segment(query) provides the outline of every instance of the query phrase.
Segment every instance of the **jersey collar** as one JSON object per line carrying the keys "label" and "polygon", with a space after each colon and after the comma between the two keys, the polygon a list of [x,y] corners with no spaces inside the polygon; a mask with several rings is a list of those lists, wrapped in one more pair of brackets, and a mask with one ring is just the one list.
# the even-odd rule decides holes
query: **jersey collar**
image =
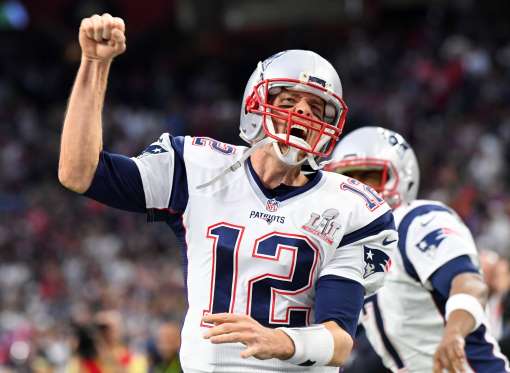
{"label": "jersey collar", "polygon": [[259,177],[253,168],[250,157],[245,162],[246,166],[245,168],[251,185],[256,193],[264,202],[269,199],[273,199],[279,202],[287,201],[295,197],[300,196],[318,186],[322,179],[323,179],[321,170],[308,176],[309,180],[305,185],[297,187],[298,186],[288,186],[282,184],[273,189],[269,189],[264,186]]}

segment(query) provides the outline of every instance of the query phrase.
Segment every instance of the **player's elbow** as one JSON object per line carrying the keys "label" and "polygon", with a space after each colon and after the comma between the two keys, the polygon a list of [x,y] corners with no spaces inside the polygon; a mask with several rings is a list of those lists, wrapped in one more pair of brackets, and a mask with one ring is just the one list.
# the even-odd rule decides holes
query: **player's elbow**
{"label": "player's elbow", "polygon": [[74,170],[61,164],[60,163],[58,171],[58,178],[60,183],[66,188],[74,192],[82,194],[89,188],[93,177],[89,177],[86,175],[91,173],[89,172],[77,172]]}

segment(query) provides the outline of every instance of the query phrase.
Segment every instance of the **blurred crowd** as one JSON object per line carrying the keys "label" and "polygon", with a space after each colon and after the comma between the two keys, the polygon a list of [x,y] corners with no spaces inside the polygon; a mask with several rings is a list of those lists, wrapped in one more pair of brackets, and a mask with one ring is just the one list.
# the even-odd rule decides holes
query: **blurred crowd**
{"label": "blurred crowd", "polygon": [[[421,197],[441,200],[454,208],[471,228],[479,247],[499,259],[507,274],[510,254],[510,102],[510,48],[507,7],[496,13],[483,14],[475,2],[465,1],[457,8],[430,5],[417,12],[393,11],[370,14],[365,21],[335,27],[305,26],[288,29],[255,30],[236,33],[186,34],[165,25],[130,38],[127,19],[128,51],[113,64],[104,116],[104,149],[132,156],[136,155],[163,132],[209,136],[239,145],[238,132],[240,100],[245,83],[257,61],[281,49],[296,48],[313,49],[328,58],[339,71],[349,112],[345,133],[361,125],[382,125],[402,133],[416,150],[421,168]],[[79,17],[69,26],[46,25],[44,29],[0,32],[0,367],[18,372],[63,372],[77,351],[82,331],[92,328],[92,341],[98,333],[97,318],[101,311],[114,310],[123,321],[122,344],[133,356],[146,355],[146,363],[154,369],[164,354],[157,347],[158,336],[168,324],[180,325],[186,306],[179,248],[169,228],[161,224],[146,224],[146,216],[116,211],[62,189],[57,180],[58,142],[66,101],[80,57],[76,37]],[[503,315],[510,312],[504,305],[509,285],[508,273],[499,286],[493,306],[498,337],[504,339],[510,335],[510,324],[505,325]],[[178,338],[169,330],[170,340]]]}

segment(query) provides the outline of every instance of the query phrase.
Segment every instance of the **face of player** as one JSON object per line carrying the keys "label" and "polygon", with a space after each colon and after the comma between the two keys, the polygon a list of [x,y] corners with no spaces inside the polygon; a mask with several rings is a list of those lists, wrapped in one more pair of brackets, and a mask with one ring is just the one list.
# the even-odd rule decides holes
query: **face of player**
{"label": "face of player", "polygon": [[[325,102],[320,98],[310,93],[285,89],[277,95],[272,98],[272,104],[276,106],[315,120],[323,120],[325,109]],[[317,141],[321,127],[319,124],[300,118],[295,118],[296,123],[292,126],[290,135],[296,136],[304,140],[309,144],[313,144]],[[287,129],[287,121],[277,118],[273,118],[275,129],[277,133],[286,133]],[[287,151],[287,145],[280,145],[282,152]],[[318,130],[316,131],[308,130],[306,125]],[[303,152],[301,152],[301,159],[307,155]],[[302,127],[298,126],[301,122],[304,126]]]}
{"label": "face of player", "polygon": [[382,190],[382,171],[378,170],[351,170],[353,171],[344,172],[343,174],[359,181],[363,183],[368,185],[380,193]]}

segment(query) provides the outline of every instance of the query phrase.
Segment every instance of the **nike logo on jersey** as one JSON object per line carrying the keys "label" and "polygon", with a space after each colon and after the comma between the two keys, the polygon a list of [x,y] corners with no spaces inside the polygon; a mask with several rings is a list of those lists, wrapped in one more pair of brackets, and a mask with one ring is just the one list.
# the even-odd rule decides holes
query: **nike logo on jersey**
{"label": "nike logo on jersey", "polygon": [[388,240],[387,237],[385,237],[382,243],[383,246],[386,246],[397,241],[396,239],[392,240]]}
{"label": "nike logo on jersey", "polygon": [[426,226],[430,223],[436,218],[434,217],[432,217],[432,218],[425,222],[421,223],[421,226],[424,227]]}

